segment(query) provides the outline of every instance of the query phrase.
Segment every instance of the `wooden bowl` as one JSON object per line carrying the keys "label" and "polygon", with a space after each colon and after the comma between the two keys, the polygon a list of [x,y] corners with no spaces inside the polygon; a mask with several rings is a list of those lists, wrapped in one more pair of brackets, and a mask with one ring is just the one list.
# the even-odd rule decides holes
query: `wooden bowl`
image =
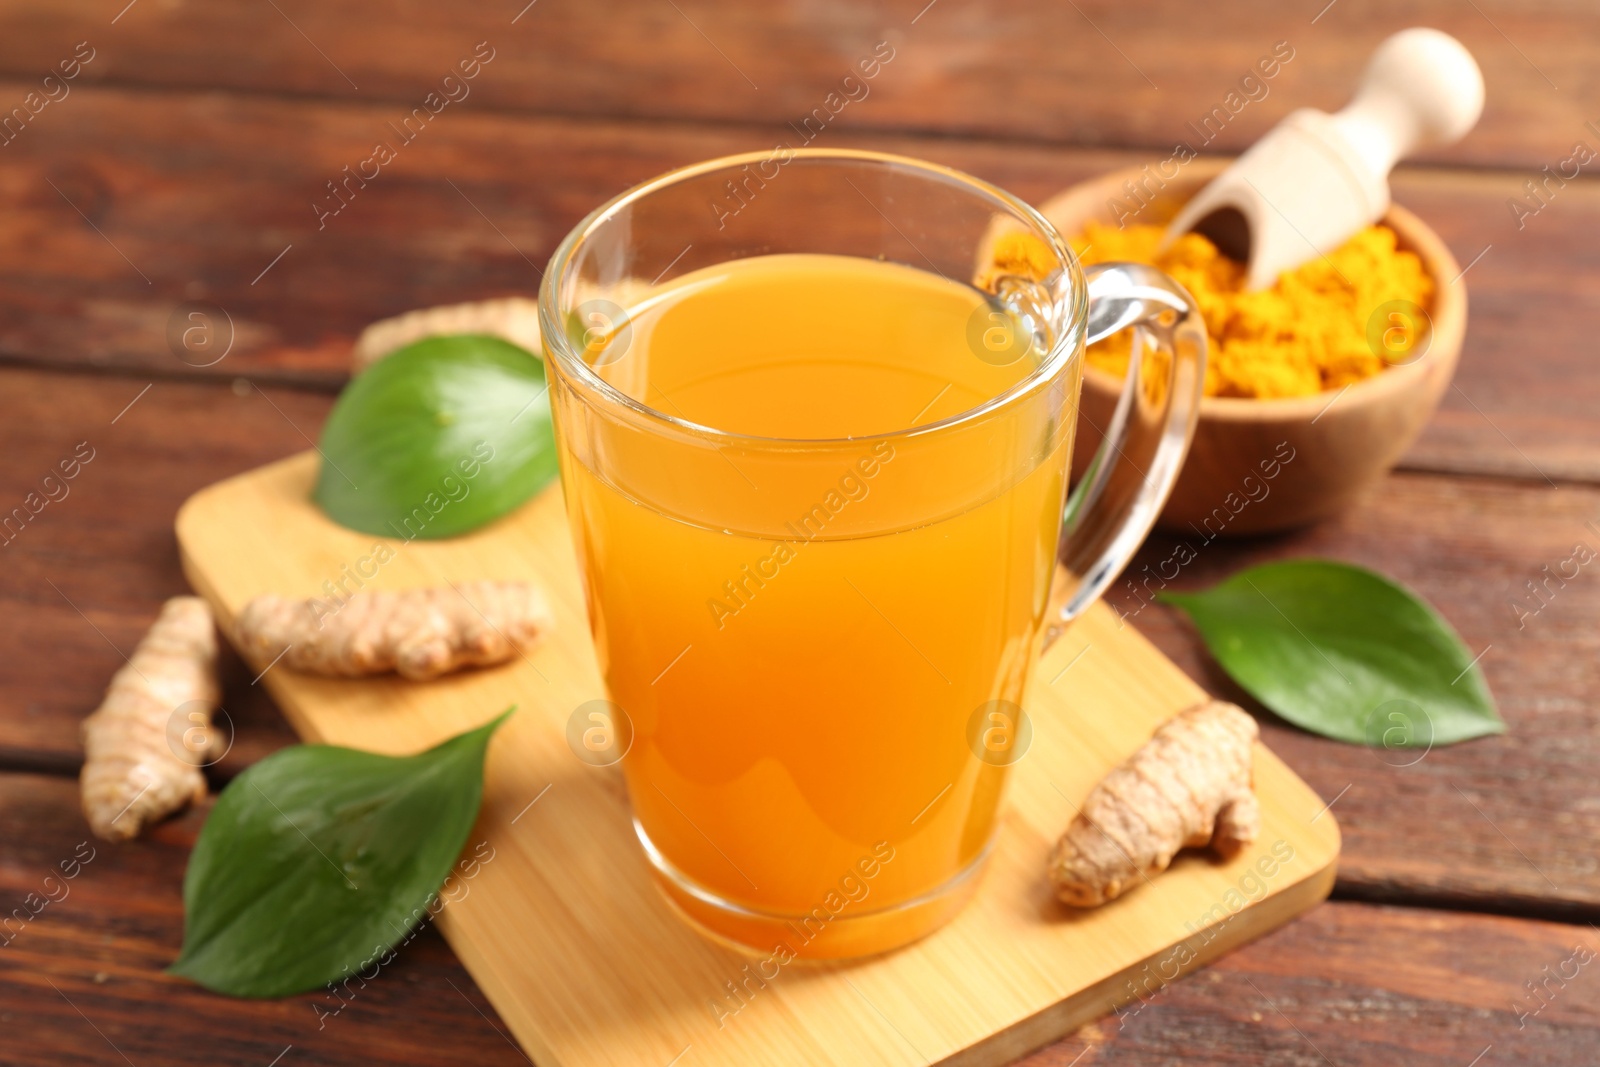
{"label": "wooden bowl", "polygon": [[[1340,390],[1290,399],[1204,398],[1192,447],[1159,525],[1203,539],[1277,531],[1309,524],[1336,515],[1395,465],[1434,412],[1455,371],[1464,334],[1467,301],[1457,262],[1437,234],[1409,211],[1393,205],[1382,221],[1396,232],[1400,246],[1417,254],[1436,284],[1430,309],[1431,337],[1417,341],[1427,346],[1421,356]],[[1046,202],[1039,210],[1067,237],[1078,234],[1089,220],[1115,224],[1117,211],[1139,206],[1124,184],[1130,181],[1158,190],[1154,167],[1121,171],[1074,186]],[[1123,383],[1119,378],[1086,364],[1073,478],[1080,476],[1100,444],[1099,428],[1108,425]],[[1129,223],[1164,225],[1191,196],[1228,164],[1223,159],[1194,159],[1164,184]]]}

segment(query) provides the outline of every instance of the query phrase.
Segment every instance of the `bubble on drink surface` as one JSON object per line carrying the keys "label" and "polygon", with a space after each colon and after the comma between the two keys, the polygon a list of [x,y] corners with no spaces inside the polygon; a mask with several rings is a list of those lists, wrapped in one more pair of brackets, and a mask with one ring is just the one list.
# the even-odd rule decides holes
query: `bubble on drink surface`
{"label": "bubble on drink surface", "polygon": [[235,338],[234,326],[229,313],[219,305],[207,302],[188,301],[178,305],[169,316],[166,333],[169,349],[179,360],[192,367],[203,368],[215,365],[228,355]]}
{"label": "bubble on drink surface", "polygon": [[1411,300],[1397,299],[1379,304],[1369,316],[1366,326],[1366,338],[1370,350],[1387,364],[1397,366],[1413,363],[1424,357],[1432,344],[1432,321],[1426,310]]}
{"label": "bubble on drink surface", "polygon": [[968,718],[966,729],[967,742],[975,757],[984,763],[993,766],[1009,766],[1020,760],[1030,748],[1033,733],[1031,720],[1021,706],[1008,700],[992,700],[979,705]]}
{"label": "bubble on drink surface", "polygon": [[234,729],[231,718],[224,708],[218,707],[213,711],[212,705],[202,700],[191,700],[178,705],[169,716],[165,731],[168,748],[176,759],[190,766],[203,768],[214,765],[228,754],[234,741]]}
{"label": "bubble on drink surface", "polygon": [[569,315],[569,335],[580,356],[592,367],[602,367],[622,359],[629,350],[633,334],[631,318],[625,308],[613,301],[603,298],[593,298],[578,305]]}
{"label": "bubble on drink surface", "polygon": [[569,716],[565,732],[568,745],[579,759],[590,766],[605,767],[614,765],[624,757],[631,747],[634,735],[631,720],[623,708],[609,700],[595,699],[579,704]]}
{"label": "bubble on drink surface", "polygon": [[1426,710],[1416,703],[1403,698],[1385,701],[1370,712],[1364,724],[1364,740],[1380,760],[1390,766],[1407,767],[1419,762],[1430,752],[1434,737],[1433,723]]}

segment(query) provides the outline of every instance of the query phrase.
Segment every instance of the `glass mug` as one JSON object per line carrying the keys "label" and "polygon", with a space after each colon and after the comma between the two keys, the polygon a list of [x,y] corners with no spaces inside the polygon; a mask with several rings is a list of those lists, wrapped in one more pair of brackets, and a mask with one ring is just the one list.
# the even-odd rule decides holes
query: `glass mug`
{"label": "glass mug", "polygon": [[[879,953],[919,938],[952,917],[973,891],[994,834],[1004,783],[1029,728],[1021,706],[1040,647],[1098,597],[1143,540],[1175,481],[1198,417],[1206,334],[1191,296],[1156,269],[1126,263],[1082,270],[1061,237],[1037,211],[996,187],[942,166],[867,151],[782,149],[687,166],[630,190],[594,211],[557,248],[540,289],[540,315],[565,498],[639,841],[666,897],[705,933],[751,951],[814,959]],[[1069,498],[1067,483],[1085,344],[1132,325],[1140,341],[1122,400],[1096,459]],[[1024,274],[989,269],[995,243],[1022,234],[1032,250]]]}

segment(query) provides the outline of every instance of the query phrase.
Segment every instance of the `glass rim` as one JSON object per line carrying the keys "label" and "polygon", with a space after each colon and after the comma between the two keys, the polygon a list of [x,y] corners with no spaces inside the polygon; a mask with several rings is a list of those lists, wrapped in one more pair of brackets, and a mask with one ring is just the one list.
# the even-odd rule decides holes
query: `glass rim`
{"label": "glass rim", "polygon": [[643,420],[646,426],[700,439],[767,450],[780,448],[821,449],[903,439],[951,431],[1018,403],[1053,379],[1071,361],[1087,320],[1087,287],[1078,258],[1057,229],[1034,207],[1000,187],[959,170],[912,157],[868,150],[839,148],[792,148],[786,162],[858,162],[883,165],[920,173],[982,196],[1028,224],[1053,250],[1067,273],[1069,316],[1043,360],[1022,379],[979,404],[930,423],[857,436],[822,438],[774,437],[728,431],[669,414],[628,395],[602,377],[573,347],[561,323],[560,293],[568,271],[589,235],[621,210],[667,188],[709,173],[756,164],[773,156],[772,150],[731,154],[677,168],[633,186],[595,208],[566,235],[551,256],[539,289],[539,322],[542,347],[554,355],[558,370],[546,365],[546,376],[559,373],[603,401]]}

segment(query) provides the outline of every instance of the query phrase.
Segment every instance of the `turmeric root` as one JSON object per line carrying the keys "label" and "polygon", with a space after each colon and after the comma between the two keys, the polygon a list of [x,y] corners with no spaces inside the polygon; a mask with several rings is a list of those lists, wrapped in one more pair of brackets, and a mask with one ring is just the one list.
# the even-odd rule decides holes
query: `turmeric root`
{"label": "turmeric root", "polygon": [[[205,796],[207,787],[200,768],[216,739],[209,731],[210,717],[220,698],[216,674],[217,644],[212,614],[206,602],[196,596],[170,598],[126,665],[115,673],[100,707],[81,724],[86,757],[80,780],[83,809],[92,830],[100,838],[116,841],[135,837],[143,827]],[[192,704],[193,715],[173,717],[184,704]]]}
{"label": "turmeric root", "polygon": [[358,676],[394,671],[411,680],[427,680],[463,667],[497,664],[538,643],[554,626],[553,616],[541,591],[526,582],[478,581],[457,586],[399,591],[361,591],[344,600],[319,598],[295,600],[271,594],[254,597],[241,612],[236,627],[239,649],[261,664],[281,661],[292,670],[328,676]]}
{"label": "turmeric root", "polygon": [[1059,898],[1070,906],[1093,907],[1119,896],[1139,879],[1164,871],[1180,848],[1209,846],[1228,857],[1259,834],[1260,810],[1252,790],[1252,749],[1259,732],[1255,719],[1231,703],[1214,701],[1186,710],[1159,728],[1150,740],[1094,787],[1080,812],[1057,845],[1050,862],[1050,874]]}
{"label": "turmeric root", "polygon": [[352,358],[354,372],[359,373],[393,351],[428,337],[448,334],[479,333],[496,336],[538,354],[541,348],[537,301],[524,298],[512,297],[501,299],[419,309],[374,323],[365,328],[357,341]]}

